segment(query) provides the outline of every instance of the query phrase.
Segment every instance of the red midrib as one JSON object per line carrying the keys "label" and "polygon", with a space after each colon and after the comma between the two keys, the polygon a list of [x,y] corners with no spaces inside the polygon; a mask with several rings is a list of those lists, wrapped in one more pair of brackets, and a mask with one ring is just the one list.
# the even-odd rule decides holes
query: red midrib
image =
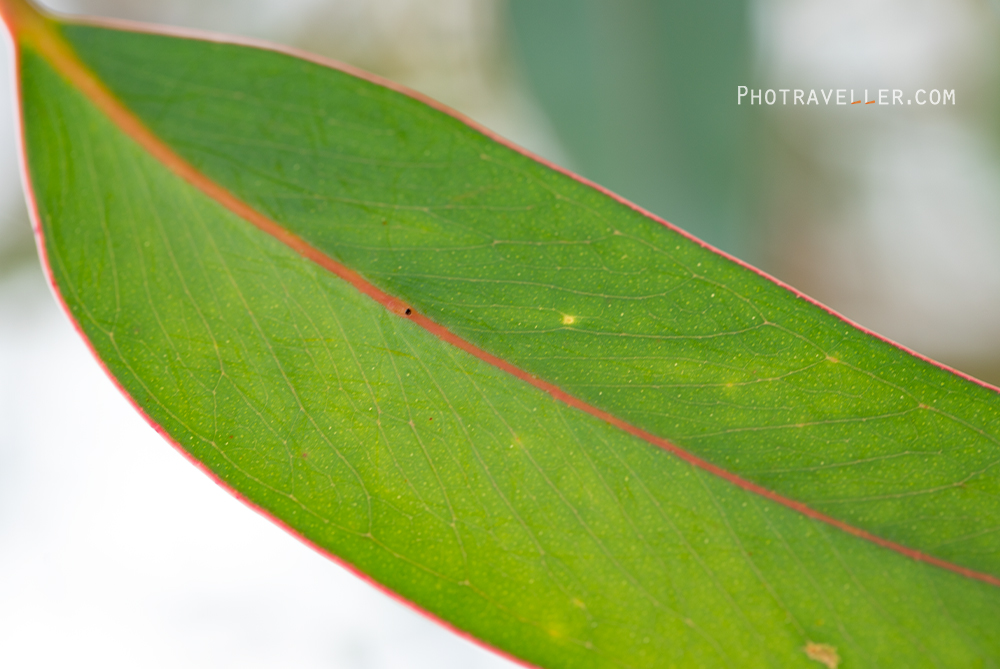
{"label": "red midrib", "polygon": [[721,468],[677,446],[664,438],[654,435],[576,397],[555,386],[474,345],[380,289],[355,271],[347,267],[258,211],[194,167],[161,140],[109,91],[105,85],[81,61],[69,45],[58,35],[50,34],[32,44],[121,129],[173,172],[235,214],[345,281],[398,316],[409,320],[440,339],[513,376],[547,393],[560,402],[591,415],[649,443],[664,449],[690,464],[717,476],[742,489],[754,493],[798,512],[807,517],[824,523],[920,562],[924,562],[981,582],[1000,587],[1000,577],[967,568],[888,540],[818,511]]}

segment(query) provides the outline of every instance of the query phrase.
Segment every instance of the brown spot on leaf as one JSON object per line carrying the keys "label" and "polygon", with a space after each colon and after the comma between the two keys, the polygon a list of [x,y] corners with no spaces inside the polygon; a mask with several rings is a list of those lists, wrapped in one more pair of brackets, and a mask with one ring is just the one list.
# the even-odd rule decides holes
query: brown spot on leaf
{"label": "brown spot on leaf", "polygon": [[409,315],[413,312],[405,303],[395,298],[390,298],[385,304],[386,307],[390,312],[400,316]]}
{"label": "brown spot on leaf", "polygon": [[822,663],[829,669],[837,669],[840,662],[840,658],[835,647],[828,644],[810,642],[809,640],[803,649],[809,659]]}

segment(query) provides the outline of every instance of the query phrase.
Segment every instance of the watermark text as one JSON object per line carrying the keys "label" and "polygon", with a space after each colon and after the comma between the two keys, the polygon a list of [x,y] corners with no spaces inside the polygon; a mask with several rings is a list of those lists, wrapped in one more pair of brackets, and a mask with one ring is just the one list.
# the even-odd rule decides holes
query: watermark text
{"label": "watermark text", "polygon": [[752,105],[844,105],[905,105],[916,104],[921,106],[929,104],[933,106],[944,105],[956,105],[955,89],[919,89],[912,94],[904,96],[904,91],[900,89],[877,89],[870,98],[868,89],[863,89],[864,95],[856,98],[854,89],[753,89],[740,84],[737,90],[737,104],[742,105],[745,101]]}

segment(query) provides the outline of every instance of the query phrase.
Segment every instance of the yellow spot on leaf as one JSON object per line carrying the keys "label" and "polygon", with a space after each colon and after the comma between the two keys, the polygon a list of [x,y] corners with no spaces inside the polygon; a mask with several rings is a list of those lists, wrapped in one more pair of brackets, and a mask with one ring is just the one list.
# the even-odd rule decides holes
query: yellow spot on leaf
{"label": "yellow spot on leaf", "polygon": [[569,325],[575,323],[576,319],[574,316],[568,315],[563,315],[562,322],[564,324]]}
{"label": "yellow spot on leaf", "polygon": [[822,663],[829,669],[837,669],[840,662],[840,658],[835,647],[828,644],[816,643],[809,641],[803,649],[809,659]]}

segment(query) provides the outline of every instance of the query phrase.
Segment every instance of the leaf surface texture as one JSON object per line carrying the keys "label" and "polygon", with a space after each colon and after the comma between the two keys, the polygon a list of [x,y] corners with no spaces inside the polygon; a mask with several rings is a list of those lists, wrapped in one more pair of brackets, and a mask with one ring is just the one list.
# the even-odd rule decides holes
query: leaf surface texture
{"label": "leaf surface texture", "polygon": [[151,132],[208,179],[398,300],[483,351],[640,430],[726,470],[733,477],[712,474],[449,343],[239,217],[157,160],[31,45],[20,47],[21,87],[29,170],[52,277],[73,318],[118,383],[168,436],[230,487],[316,545],[431,613],[506,652],[543,667],[817,666],[804,649],[827,643],[848,666],[995,666],[1000,658],[1000,588],[872,543],[734,484],[734,476],[875,536],[995,580],[1000,571],[1000,403],[996,394],[880,340],[625,204],[496,141],[419,100],[321,64],[254,47],[67,23],[60,33],[84,64]]}

